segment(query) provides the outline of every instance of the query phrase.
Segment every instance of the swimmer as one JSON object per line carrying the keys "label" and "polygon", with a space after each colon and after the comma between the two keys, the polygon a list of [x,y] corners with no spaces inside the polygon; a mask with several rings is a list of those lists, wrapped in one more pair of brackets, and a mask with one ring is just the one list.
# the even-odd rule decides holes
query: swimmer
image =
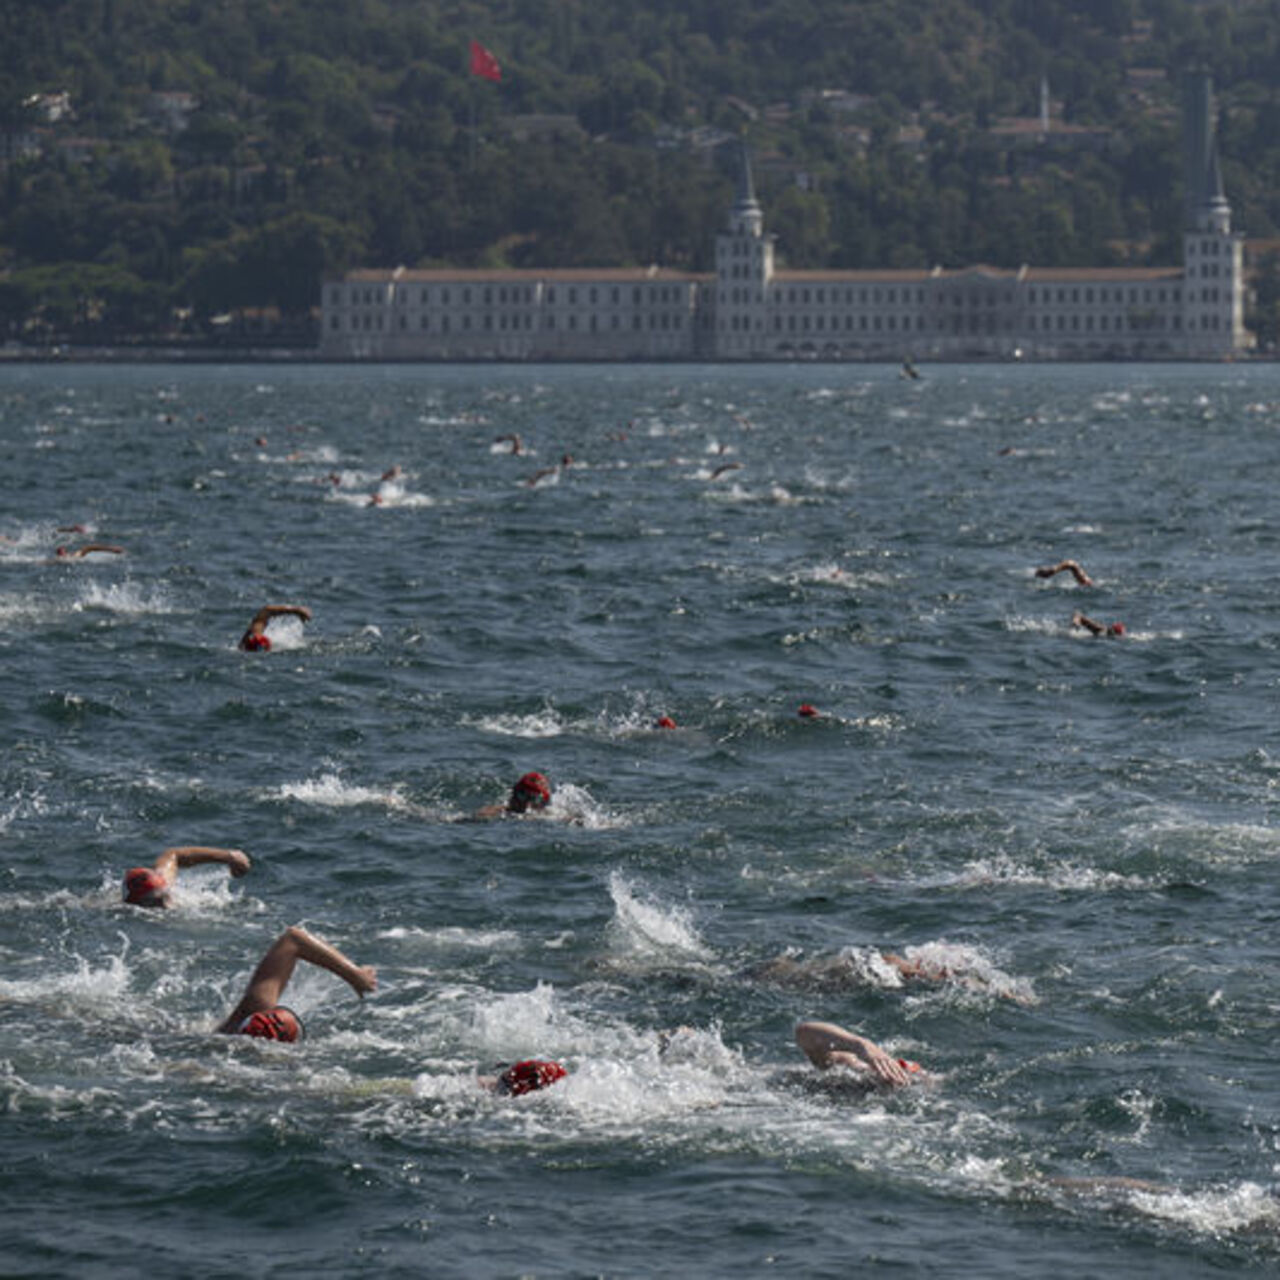
{"label": "swimmer", "polygon": [[[785,986],[830,991],[847,990],[856,985],[864,985],[868,979],[861,966],[862,954],[851,949],[804,960],[790,954],[783,954],[752,965],[742,971],[742,976],[751,980],[777,983]],[[869,950],[865,958],[873,963],[877,961],[896,971],[903,979],[942,983],[954,977],[953,971],[945,965],[919,959],[907,959],[894,953]]]}
{"label": "swimmer", "polygon": [[357,965],[334,947],[317,938],[301,926],[295,925],[285,930],[264,955],[251,976],[242,998],[218,1028],[219,1033],[244,1035],[293,1043],[303,1038],[304,1028],[296,1013],[279,1002],[300,958],[343,978],[362,998],[376,989],[377,977],[374,967]]}
{"label": "swimmer", "polygon": [[250,858],[242,850],[199,846],[169,847],[156,859],[151,868],[135,867],[126,872],[123,883],[123,898],[126,903],[149,908],[165,908],[171,905],[170,892],[180,870],[194,866],[213,863],[225,864],[233,877],[242,877],[250,868]]}
{"label": "swimmer", "polygon": [[668,715],[660,715],[654,722],[654,728],[659,729],[668,729],[673,730],[678,727],[674,719]]}
{"label": "swimmer", "polygon": [[525,451],[520,435],[515,433],[498,436],[494,441],[494,445],[505,443],[510,444],[509,452],[513,455],[523,455]]}
{"label": "swimmer", "polygon": [[527,772],[515,783],[505,804],[484,806],[473,815],[474,820],[494,818],[510,814],[521,815],[531,810],[538,811],[546,809],[550,805],[552,794],[550,785],[544,774],[537,772]]}
{"label": "swimmer", "polygon": [[75,549],[70,549],[64,546],[58,546],[55,553],[58,559],[79,559],[94,553],[121,555],[125,553],[124,547],[103,543],[90,543]]}
{"label": "swimmer", "polygon": [[710,478],[713,481],[717,480],[723,475],[737,470],[742,469],[743,464],[739,462],[729,462],[716,467],[711,473]]}
{"label": "swimmer", "polygon": [[270,640],[266,633],[268,622],[279,616],[296,616],[304,622],[310,621],[312,615],[310,610],[304,606],[282,605],[268,605],[259,610],[254,616],[239,643],[241,649],[247,651],[268,651],[272,648]]}
{"label": "swimmer", "polygon": [[558,465],[539,469],[534,474],[524,481],[525,487],[539,487],[543,482],[547,481],[553,477],[558,479],[563,468]]}
{"label": "swimmer", "polygon": [[1035,1004],[1035,998],[1025,986],[986,972],[979,967],[969,968],[962,956],[953,964],[926,954],[902,955],[869,947],[851,947],[810,957],[786,953],[749,965],[738,974],[748,981],[770,983],[793,989],[830,992],[843,992],[866,987],[881,988],[897,985],[892,976],[894,971],[905,984],[953,985],[976,993],[1000,997],[1024,1005]]}
{"label": "swimmer", "polygon": [[820,718],[820,713],[816,707],[809,703],[801,703],[797,710],[798,717],[809,719]]}
{"label": "swimmer", "polygon": [[497,1075],[479,1077],[480,1086],[492,1092],[510,1096],[520,1096],[549,1086],[566,1077],[568,1073],[562,1065],[554,1061],[538,1059],[529,1059],[510,1064],[499,1064]]}
{"label": "swimmer", "polygon": [[1039,578],[1050,578],[1061,572],[1069,572],[1074,578],[1078,585],[1086,587],[1093,585],[1093,581],[1082,568],[1078,562],[1072,559],[1064,559],[1055,565],[1043,566],[1035,569],[1035,576]]}
{"label": "swimmer", "polygon": [[1078,611],[1072,615],[1072,625],[1087,630],[1095,636],[1104,635],[1110,637],[1123,637],[1127,632],[1124,624],[1118,621],[1107,624],[1100,623]]}
{"label": "swimmer", "polygon": [[831,1023],[815,1021],[803,1021],[795,1027],[795,1038],[798,1046],[818,1069],[824,1071],[836,1066],[844,1066],[863,1076],[870,1075],[876,1084],[891,1087],[900,1087],[909,1084],[912,1075],[921,1071],[919,1064],[893,1057],[870,1040]]}

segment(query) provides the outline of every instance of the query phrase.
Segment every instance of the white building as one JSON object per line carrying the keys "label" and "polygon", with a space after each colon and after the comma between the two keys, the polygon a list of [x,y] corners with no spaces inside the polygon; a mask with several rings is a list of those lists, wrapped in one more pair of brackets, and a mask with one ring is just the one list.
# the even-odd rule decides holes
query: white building
{"label": "white building", "polygon": [[321,354],[336,359],[435,360],[862,360],[1010,358],[1047,359],[1225,359],[1250,348],[1250,338],[1243,326],[1243,242],[1232,231],[1211,127],[1208,80],[1195,82],[1189,113],[1184,266],[1149,268],[1063,268],[806,271],[779,270],[744,151],[738,191],[724,231],[716,237],[714,274],[679,273],[658,268],[530,271],[476,270],[359,270],[323,285]]}

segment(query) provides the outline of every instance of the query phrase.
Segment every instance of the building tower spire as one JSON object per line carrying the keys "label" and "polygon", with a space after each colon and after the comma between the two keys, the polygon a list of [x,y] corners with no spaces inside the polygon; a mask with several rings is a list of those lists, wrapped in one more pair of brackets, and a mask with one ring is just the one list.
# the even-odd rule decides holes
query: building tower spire
{"label": "building tower spire", "polygon": [[1185,209],[1186,229],[1190,232],[1216,232],[1227,235],[1230,231],[1230,207],[1225,195],[1212,112],[1212,80],[1206,72],[1195,72],[1188,77],[1186,116],[1186,204]]}
{"label": "building tower spire", "polygon": [[763,231],[763,212],[756,197],[749,153],[745,140],[740,143],[740,165],[737,194],[729,216],[729,229],[731,233],[744,234],[759,238]]}

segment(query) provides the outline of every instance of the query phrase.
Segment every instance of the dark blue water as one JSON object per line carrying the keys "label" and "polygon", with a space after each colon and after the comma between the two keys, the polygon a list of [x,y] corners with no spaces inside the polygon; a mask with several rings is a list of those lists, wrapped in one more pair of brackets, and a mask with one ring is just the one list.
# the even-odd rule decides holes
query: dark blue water
{"label": "dark blue water", "polygon": [[[914,383],[887,368],[0,368],[0,1271],[17,1275],[845,1276],[856,1269],[1005,1278],[1270,1273],[1279,1265],[1276,837],[1280,371],[1272,367],[931,367]],[[363,1004],[334,976],[303,966],[288,992],[310,1035],[292,1048],[213,1034],[264,948],[297,921],[379,970],[380,990]],[[932,1080],[892,1096],[865,1097],[807,1066],[791,1036],[803,1016],[840,1021],[925,1064]],[[255,863],[243,880],[208,867],[183,874],[174,911],[151,914],[118,902],[121,871],[180,843],[243,847]],[[474,1080],[497,1061],[556,1056],[569,1080],[526,1098],[495,1098]],[[459,823],[534,768],[557,792],[548,816]],[[277,622],[269,655],[236,650],[250,616],[274,601],[309,605],[312,622]],[[886,948],[944,968],[942,981],[906,982],[880,958]],[[1033,572],[1066,556],[1082,562],[1095,586]],[[1075,609],[1128,630],[1113,640],[1072,628]],[[56,546],[121,545],[126,553],[59,562]]]}

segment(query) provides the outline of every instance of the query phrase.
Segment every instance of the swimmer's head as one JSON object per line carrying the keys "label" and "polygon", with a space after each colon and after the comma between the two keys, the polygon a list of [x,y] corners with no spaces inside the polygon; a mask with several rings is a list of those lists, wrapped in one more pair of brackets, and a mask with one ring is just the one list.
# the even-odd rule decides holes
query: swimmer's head
{"label": "swimmer's head", "polygon": [[138,867],[128,871],[124,877],[123,890],[123,898],[126,903],[146,907],[164,907],[168,905],[168,883],[164,876],[149,868]]}
{"label": "swimmer's head", "polygon": [[658,717],[654,723],[654,728],[665,729],[676,729],[677,725],[673,718],[667,715],[663,715]]}
{"label": "swimmer's head", "polygon": [[1126,629],[1122,622],[1117,621],[1110,624],[1107,628],[1107,633],[1113,636],[1120,637],[1125,635]]}
{"label": "swimmer's head", "polygon": [[567,1076],[567,1071],[558,1062],[542,1060],[525,1060],[507,1066],[497,1078],[496,1087],[499,1092],[514,1096],[518,1096],[546,1087]]}
{"label": "swimmer's head", "polygon": [[258,1011],[245,1018],[236,1029],[237,1034],[289,1043],[300,1041],[304,1035],[303,1025],[297,1015],[286,1006],[277,1006],[271,1009]]}
{"label": "swimmer's head", "polygon": [[530,809],[540,810],[547,807],[551,800],[551,788],[545,776],[538,772],[529,772],[522,776],[513,786],[507,807],[510,812],[522,813]]}
{"label": "swimmer's head", "polygon": [[811,704],[807,703],[803,703],[799,706],[797,714],[803,718],[815,718],[819,717],[820,712]]}

